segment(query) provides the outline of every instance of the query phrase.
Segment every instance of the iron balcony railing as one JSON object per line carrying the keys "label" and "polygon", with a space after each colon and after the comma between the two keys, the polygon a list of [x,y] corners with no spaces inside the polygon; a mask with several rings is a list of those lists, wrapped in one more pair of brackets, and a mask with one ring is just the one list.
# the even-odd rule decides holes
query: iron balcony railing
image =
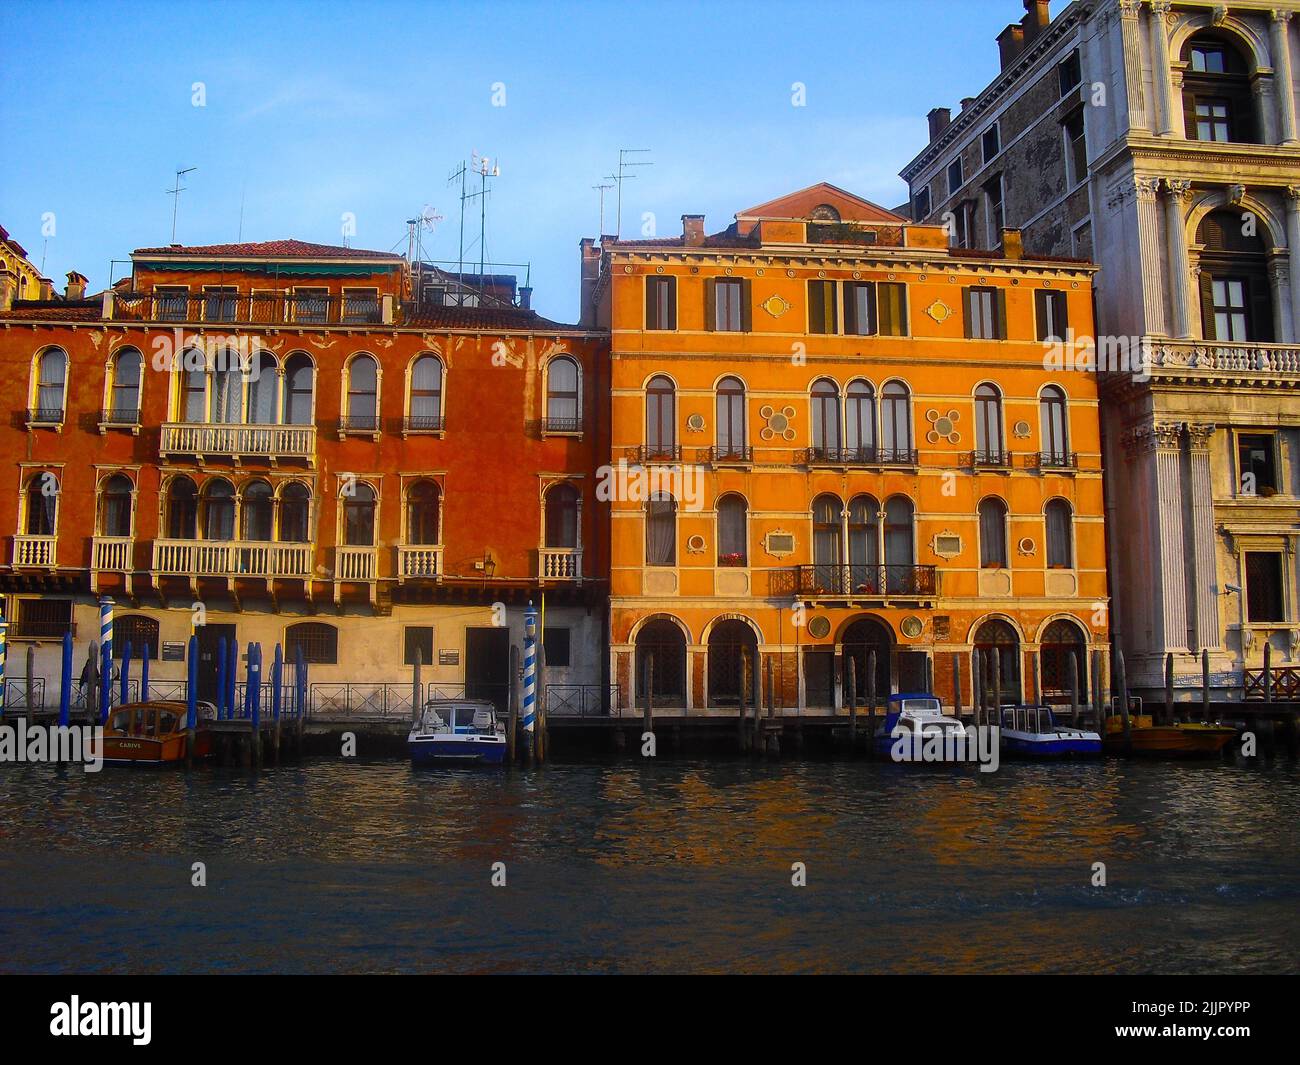
{"label": "iron balcony railing", "polygon": [[813,447],[804,450],[802,460],[805,465],[856,466],[914,466],[918,464],[918,453],[917,449],[864,447],[852,448]]}
{"label": "iron balcony railing", "polygon": [[577,417],[548,416],[544,420],[544,431],[551,433],[579,433],[582,429],[582,420]]}
{"label": "iron balcony railing", "polygon": [[796,596],[803,598],[837,598],[868,599],[932,597],[937,595],[937,567],[932,565],[812,564],[773,570],[770,576],[770,594]]}
{"label": "iron balcony railing", "polygon": [[[617,684],[606,686],[591,684],[546,684],[543,704],[547,715],[557,717],[590,717],[608,714],[619,715],[619,688]],[[603,696],[607,691],[608,710],[605,709]]]}
{"label": "iron balcony railing", "polygon": [[641,445],[631,450],[630,458],[637,463],[675,463],[681,461],[682,452],[681,444],[666,444]]}
{"label": "iron balcony railing", "polygon": [[113,294],[112,316],[114,320],[186,323],[223,323],[289,325],[365,325],[382,323],[385,317],[383,299],[376,295],[353,296],[323,295],[291,292],[250,294],[209,292],[200,295],[162,292]]}
{"label": "iron balcony railing", "polygon": [[1078,454],[1071,452],[1040,452],[1030,457],[1039,469],[1055,469],[1078,470]]}
{"label": "iron balcony railing", "polygon": [[314,549],[313,544],[263,541],[232,541],[161,539],[154,541],[152,570],[157,574],[171,576],[237,576],[309,578],[313,573]]}
{"label": "iron balcony railing", "polygon": [[1004,469],[1012,467],[1012,457],[1009,451],[1001,449],[979,449],[968,453],[967,466],[974,468],[983,468]]}
{"label": "iron balcony railing", "polygon": [[341,416],[338,423],[338,430],[340,434],[355,433],[377,433],[380,428],[379,414],[375,413],[365,413],[363,414],[349,414]]}
{"label": "iron balcony railing", "polygon": [[100,413],[100,424],[109,427],[138,428],[140,424],[140,412],[138,407],[130,410],[114,409],[103,409]]}
{"label": "iron balcony railing", "polygon": [[160,450],[163,454],[201,457],[212,456],[227,458],[243,457],[311,459],[316,451],[316,429],[314,425],[291,424],[163,423],[161,435]]}
{"label": "iron balcony railing", "polygon": [[62,407],[37,407],[27,410],[27,424],[33,426],[57,426],[63,423],[66,414]]}
{"label": "iron balcony railing", "polygon": [[[440,432],[444,430],[444,420],[442,414],[429,414],[427,415],[409,415],[403,418],[403,432],[408,434],[415,433],[427,433]],[[367,431],[370,427],[364,427]]]}
{"label": "iron balcony railing", "polygon": [[706,460],[710,463],[716,465],[724,465],[730,463],[749,463],[753,461],[753,448],[749,445],[716,445],[707,449]]}

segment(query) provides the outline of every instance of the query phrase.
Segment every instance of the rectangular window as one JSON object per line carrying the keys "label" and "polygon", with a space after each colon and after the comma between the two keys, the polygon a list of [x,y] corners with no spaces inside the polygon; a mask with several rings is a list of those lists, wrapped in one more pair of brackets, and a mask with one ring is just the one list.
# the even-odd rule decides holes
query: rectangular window
{"label": "rectangular window", "polygon": [[718,331],[740,331],[743,327],[743,295],[744,286],[741,279],[717,279],[713,285],[713,315],[712,328]]}
{"label": "rectangular window", "polygon": [[1276,437],[1272,434],[1240,434],[1238,438],[1239,478],[1240,494],[1247,496],[1260,495],[1270,496],[1276,494],[1278,487],[1276,471]]}
{"label": "rectangular window", "polygon": [[897,282],[881,282],[877,284],[878,334],[884,336],[908,336],[906,284]]}
{"label": "rectangular window", "polygon": [[568,668],[571,663],[571,630],[567,628],[546,627],[543,633],[543,646],[545,658],[545,665],[549,667]]}
{"label": "rectangular window", "polygon": [[1285,620],[1285,608],[1282,585],[1282,556],[1280,552],[1247,552],[1245,558],[1247,609],[1248,620],[1253,623],[1281,622]]}
{"label": "rectangular window", "polygon": [[188,316],[188,287],[168,286],[154,288],[156,316],[161,321],[171,321],[175,322],[186,321]]}
{"label": "rectangular window", "polygon": [[1076,49],[1064,60],[1057,67],[1058,76],[1059,94],[1064,97],[1080,85],[1082,81],[1080,56]]}
{"label": "rectangular window", "polygon": [[984,287],[971,287],[966,289],[965,310],[967,338],[988,340],[1005,339],[1004,324],[1005,315],[1003,310],[1004,296],[1000,289]]}
{"label": "rectangular window", "polygon": [[981,139],[983,164],[987,164],[1000,152],[1000,133],[998,124],[995,123],[984,132]]}
{"label": "rectangular window", "polygon": [[850,335],[875,335],[877,330],[876,284],[870,282],[846,282],[844,286],[845,332]]}
{"label": "rectangular window", "polygon": [[428,666],[432,664],[434,659],[434,630],[432,626],[405,626],[404,631],[404,663],[409,666],[415,664],[416,652],[419,651],[421,666]]}
{"label": "rectangular window", "polygon": [[1247,306],[1248,281],[1243,278],[1212,278],[1212,293],[1215,330],[1215,339],[1230,342],[1245,342],[1250,339]]}
{"label": "rectangular window", "polygon": [[1080,110],[1068,117],[1063,124],[1067,150],[1069,183],[1071,187],[1079,184],[1087,177],[1088,165],[1084,112]]}
{"label": "rectangular window", "polygon": [[1005,224],[1003,177],[999,174],[984,185],[987,209],[986,213],[989,229],[989,248],[995,248],[1000,247],[1003,239],[1002,234]]}
{"label": "rectangular window", "polygon": [[1066,338],[1068,326],[1067,301],[1065,292],[1039,290],[1035,294],[1037,337],[1040,342],[1063,342]]}
{"label": "rectangular window", "polygon": [[1195,98],[1196,138],[1201,141],[1225,143],[1231,142],[1231,104],[1226,98]]}
{"label": "rectangular window", "polygon": [[810,280],[808,284],[809,314],[809,332],[819,334],[834,334],[838,332],[838,296],[836,283],[832,281]]}
{"label": "rectangular window", "polygon": [[947,173],[949,196],[953,195],[961,188],[964,183],[964,178],[962,161],[960,156],[948,165]]}
{"label": "rectangular window", "polygon": [[927,185],[916,193],[913,213],[914,221],[922,222],[931,214],[932,204],[930,187]]}
{"label": "rectangular window", "polygon": [[1193,47],[1191,53],[1191,68],[1194,73],[1201,73],[1222,74],[1227,73],[1226,53],[1223,48],[1202,44]]}
{"label": "rectangular window", "polygon": [[969,201],[956,205],[954,210],[955,220],[953,239],[954,247],[967,248],[971,247],[973,205]]}
{"label": "rectangular window", "polygon": [[38,639],[60,639],[72,629],[72,600],[48,599],[18,599],[18,612],[15,636]]}
{"label": "rectangular window", "polygon": [[672,277],[663,277],[657,276],[647,278],[646,287],[646,329],[651,330],[676,330],[676,279]]}

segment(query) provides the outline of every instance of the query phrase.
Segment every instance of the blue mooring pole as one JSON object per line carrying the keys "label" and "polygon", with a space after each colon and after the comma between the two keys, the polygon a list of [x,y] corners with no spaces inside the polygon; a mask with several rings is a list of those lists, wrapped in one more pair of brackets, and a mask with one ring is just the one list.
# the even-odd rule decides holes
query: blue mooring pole
{"label": "blue mooring pole", "polygon": [[0,613],[0,717],[3,717],[4,703],[4,692],[5,688],[4,679],[8,623]]}
{"label": "blue mooring pole", "polygon": [[196,744],[197,713],[198,661],[199,656],[197,635],[191,635],[188,648],[187,675],[187,739],[186,762],[187,769],[192,763]]}
{"label": "blue mooring pole", "polygon": [[305,702],[305,682],[306,682],[304,657],[301,642],[295,646],[295,713],[300,719],[304,712]]}
{"label": "blue mooring pole", "polygon": [[111,658],[111,643],[103,643],[100,648],[101,662],[100,709],[100,725],[106,724],[111,706],[112,697]]}
{"label": "blue mooring pole", "polygon": [[120,674],[120,684],[119,705],[125,705],[129,700],[129,677],[132,649],[132,642],[128,639],[124,644],[122,663]]}
{"label": "blue mooring pole", "polygon": [[283,660],[281,646],[277,643],[275,647],[273,660],[271,706],[273,721],[278,724],[280,720],[282,707],[282,680]]}
{"label": "blue mooring pole", "polygon": [[217,692],[216,697],[217,717],[219,721],[224,718],[224,707],[226,691],[227,653],[226,639],[222,637],[218,644],[217,681]]}
{"label": "blue mooring pole", "polygon": [[238,715],[239,710],[236,699],[237,691],[237,677],[240,658],[238,640],[232,637],[228,671],[227,676],[227,717],[232,718]]}
{"label": "blue mooring pole", "polygon": [[249,716],[255,734],[260,724],[260,708],[261,658],[261,648],[259,643],[251,643],[249,647],[249,656],[247,677]]}
{"label": "blue mooring pole", "polygon": [[524,733],[525,759],[531,764],[534,752],[536,713],[536,683],[538,612],[530,601],[524,613],[523,688],[521,723]]}
{"label": "blue mooring pole", "polygon": [[147,641],[144,646],[141,662],[140,701],[145,702],[149,701],[149,673],[150,647]]}
{"label": "blue mooring pole", "polygon": [[73,639],[70,631],[64,634],[62,649],[62,654],[59,711],[59,725],[66,727],[69,723],[72,682],[73,656]]}

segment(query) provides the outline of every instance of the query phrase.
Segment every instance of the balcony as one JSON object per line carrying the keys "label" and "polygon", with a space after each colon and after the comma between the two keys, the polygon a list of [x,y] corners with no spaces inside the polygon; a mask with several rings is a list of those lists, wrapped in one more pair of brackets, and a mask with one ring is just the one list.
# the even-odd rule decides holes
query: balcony
{"label": "balcony", "polygon": [[1012,468],[1013,461],[1011,453],[1002,449],[983,449],[973,451],[967,454],[966,466],[975,469],[1008,470]]}
{"label": "balcony", "polygon": [[770,574],[770,595],[788,596],[812,600],[821,599],[879,600],[894,599],[920,600],[937,597],[937,566],[927,565],[814,564],[774,570]]}
{"label": "balcony", "polygon": [[753,447],[748,445],[724,445],[710,447],[705,454],[706,461],[712,465],[719,466],[747,465],[753,463]]}
{"label": "balcony", "polygon": [[13,557],[12,563],[14,567],[53,569],[56,565],[57,545],[55,536],[45,535],[32,535],[20,534],[14,536]]}
{"label": "balcony", "polygon": [[841,448],[814,447],[803,450],[802,463],[809,466],[863,467],[912,466],[918,465],[919,458],[917,449],[877,448],[873,447]]}
{"label": "balcony", "polygon": [[65,417],[65,412],[63,408],[38,408],[28,409],[26,420],[28,427],[46,427],[61,428]]}
{"label": "balcony", "polygon": [[277,577],[310,578],[313,571],[313,546],[308,543],[289,543],[258,541],[160,540],[154,541],[152,568],[155,574],[167,576]]}
{"label": "balcony", "polygon": [[[445,430],[444,420],[441,414],[417,415],[404,417],[402,423],[403,435],[440,434]],[[352,431],[351,427],[345,427],[341,424],[340,431],[344,433]],[[368,428],[359,428],[354,431],[374,431]],[[357,416],[362,418],[364,421],[364,416]]]}
{"label": "balcony", "polygon": [[582,550],[577,548],[542,548],[539,552],[539,575],[542,580],[567,580],[580,581],[582,577]]}
{"label": "balcony", "polygon": [[443,546],[402,544],[397,546],[397,571],[400,580],[439,579],[443,574]]}
{"label": "balcony", "polygon": [[1030,455],[1027,459],[1027,465],[1034,466],[1040,470],[1078,471],[1078,454],[1061,452],[1040,452],[1035,456]]}
{"label": "balcony", "polygon": [[92,570],[123,573],[131,572],[134,567],[133,556],[134,541],[132,537],[94,536],[92,540]]}
{"label": "balcony", "polygon": [[211,292],[198,295],[166,292],[150,293],[112,293],[111,319],[117,321],[188,323],[220,323],[285,326],[354,325],[392,324],[392,298],[385,296],[349,296],[296,294],[292,292],[249,294]]}
{"label": "balcony", "polygon": [[131,410],[117,410],[109,409],[101,410],[98,425],[101,433],[111,429],[129,430],[134,435],[138,434],[140,429],[140,413],[138,408]]}
{"label": "balcony", "polygon": [[[1163,376],[1230,379],[1235,378],[1257,384],[1261,379],[1282,380],[1300,377],[1300,346],[1265,343],[1231,343],[1201,340],[1175,341],[1156,339],[1149,342],[1150,369]],[[1121,369],[1107,365],[1099,365],[1099,369]],[[1099,354],[1098,361],[1103,363],[1103,356]]]}
{"label": "balcony", "polygon": [[653,445],[642,445],[630,450],[628,456],[629,460],[639,464],[672,464],[681,462],[682,453],[680,444],[657,444]]}
{"label": "balcony", "polygon": [[163,423],[159,450],[163,455],[193,457],[201,461],[211,457],[227,459],[262,458],[273,462],[280,459],[311,461],[315,455],[316,429],[311,425],[193,423]]}
{"label": "balcony", "polygon": [[372,582],[376,580],[377,566],[377,549],[373,546],[343,546],[336,549],[335,579],[339,581],[364,582]]}
{"label": "balcony", "polygon": [[561,435],[581,435],[583,428],[582,419],[577,417],[561,417],[548,415],[543,420],[543,430],[544,434]]}
{"label": "balcony", "polygon": [[350,435],[368,435],[378,440],[380,429],[380,422],[378,413],[346,414],[339,419],[337,427],[338,438],[342,440]]}

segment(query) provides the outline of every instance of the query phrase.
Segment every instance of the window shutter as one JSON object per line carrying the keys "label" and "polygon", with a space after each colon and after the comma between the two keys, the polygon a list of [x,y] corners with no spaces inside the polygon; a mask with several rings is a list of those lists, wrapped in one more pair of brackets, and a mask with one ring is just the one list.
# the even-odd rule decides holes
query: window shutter
{"label": "window shutter", "polygon": [[748,279],[742,279],[741,286],[741,327],[744,332],[752,332],[752,281]]}
{"label": "window shutter", "polygon": [[[904,336],[908,335],[907,318],[907,291],[905,283],[882,283],[877,290],[880,295],[879,303],[881,322],[878,331],[884,335],[897,336]],[[885,324],[885,314],[887,314],[887,324]]]}
{"label": "window shutter", "polygon": [[716,330],[716,279],[707,277],[704,284],[705,306],[705,316],[704,329],[711,331]]}
{"label": "window shutter", "polygon": [[1185,125],[1185,134],[1187,139],[1196,140],[1198,135],[1196,111],[1196,99],[1193,92],[1186,91],[1182,94]]}
{"label": "window shutter", "polygon": [[667,278],[663,282],[667,287],[668,298],[667,302],[668,306],[668,320],[664,327],[673,330],[677,329],[677,317],[676,278]]}
{"label": "window shutter", "polygon": [[863,331],[858,320],[858,295],[861,285],[854,283],[845,283],[845,305],[844,316],[846,333],[852,335],[860,335]]}
{"label": "window shutter", "polygon": [[969,288],[965,288],[963,298],[963,312],[965,337],[970,340],[974,335],[975,300],[976,290]]}
{"label": "window shutter", "polygon": [[645,285],[645,328],[648,330],[656,328],[657,324],[656,311],[656,306],[658,291],[657,281],[653,278],[647,278]]}
{"label": "window shutter", "polygon": [[997,317],[996,328],[997,339],[1003,340],[1007,339],[1007,314],[1006,291],[1002,289],[996,289],[996,313]]}
{"label": "window shutter", "polygon": [[1207,340],[1217,340],[1215,325],[1213,291],[1213,276],[1206,271],[1202,271],[1200,278],[1200,299],[1201,305],[1203,338]]}
{"label": "window shutter", "polygon": [[1274,342],[1272,304],[1267,277],[1250,277],[1249,282],[1249,290],[1250,314],[1249,333],[1251,340],[1266,343]]}

